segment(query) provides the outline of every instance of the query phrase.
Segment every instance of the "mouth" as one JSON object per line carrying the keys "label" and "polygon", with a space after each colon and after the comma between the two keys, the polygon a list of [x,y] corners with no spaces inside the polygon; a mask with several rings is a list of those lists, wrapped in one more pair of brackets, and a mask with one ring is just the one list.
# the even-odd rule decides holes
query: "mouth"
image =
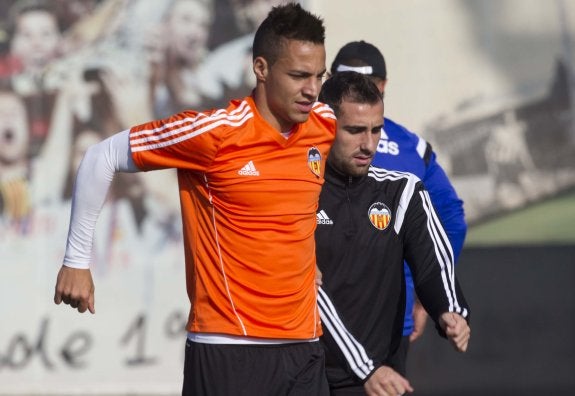
{"label": "mouth", "polygon": [[310,113],[312,110],[313,106],[313,102],[305,101],[299,101],[295,103],[299,111],[303,113]]}
{"label": "mouth", "polygon": [[14,139],[14,133],[12,129],[10,128],[6,129],[4,129],[0,135],[1,139],[7,144],[11,143]]}
{"label": "mouth", "polygon": [[373,156],[361,155],[359,156],[355,156],[354,159],[357,165],[360,166],[368,166],[371,164]]}

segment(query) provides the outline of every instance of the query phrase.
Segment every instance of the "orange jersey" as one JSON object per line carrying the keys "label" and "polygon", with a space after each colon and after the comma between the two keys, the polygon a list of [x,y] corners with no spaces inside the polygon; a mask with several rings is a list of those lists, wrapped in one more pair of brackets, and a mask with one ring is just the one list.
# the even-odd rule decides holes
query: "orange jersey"
{"label": "orange jersey", "polygon": [[187,328],[190,332],[217,333],[254,337],[293,339],[310,339],[322,334],[316,302],[315,271],[316,266],[314,234],[318,201],[323,179],[325,161],[335,134],[335,116],[327,106],[317,103],[307,121],[296,126],[287,140],[260,116],[250,96],[241,101],[232,101],[227,109],[207,112],[186,111],[163,120],[147,123],[130,129],[130,142],[133,159],[141,170],[177,168],[184,229],[187,287],[191,308]]}

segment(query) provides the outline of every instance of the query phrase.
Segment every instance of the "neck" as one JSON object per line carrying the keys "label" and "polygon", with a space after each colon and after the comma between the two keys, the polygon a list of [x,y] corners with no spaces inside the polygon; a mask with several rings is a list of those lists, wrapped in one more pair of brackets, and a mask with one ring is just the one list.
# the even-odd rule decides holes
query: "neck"
{"label": "neck", "polygon": [[328,156],[326,168],[326,179],[330,179],[332,182],[335,180],[346,185],[351,185],[356,183],[363,179],[367,174],[356,176],[354,176],[345,171],[341,169],[332,161],[330,161],[330,157]]}
{"label": "neck", "polygon": [[272,110],[269,107],[266,94],[265,89],[262,85],[258,84],[252,93],[253,98],[258,111],[262,118],[267,121],[267,123],[275,129],[282,134],[289,134],[294,128],[296,124],[290,123],[291,124],[282,123],[278,117],[276,117]]}

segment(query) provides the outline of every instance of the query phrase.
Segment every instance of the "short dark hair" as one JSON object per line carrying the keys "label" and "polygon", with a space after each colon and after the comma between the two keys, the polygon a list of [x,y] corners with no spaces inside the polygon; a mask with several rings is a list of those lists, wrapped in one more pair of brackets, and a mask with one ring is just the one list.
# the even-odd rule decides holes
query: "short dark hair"
{"label": "short dark hair", "polygon": [[383,100],[383,96],[374,82],[366,75],[351,71],[338,72],[323,83],[318,100],[330,106],[337,117],[340,113],[340,108],[341,104],[344,100],[349,102],[360,103],[375,104]]}
{"label": "short dark hair", "polygon": [[273,7],[266,18],[260,25],[255,34],[253,44],[253,59],[260,56],[266,59],[269,64],[273,65],[277,59],[280,53],[280,46],[285,44],[282,39],[287,40],[296,40],[310,42],[323,45],[325,41],[325,28],[323,24],[323,20],[304,9],[297,3],[291,3]]}

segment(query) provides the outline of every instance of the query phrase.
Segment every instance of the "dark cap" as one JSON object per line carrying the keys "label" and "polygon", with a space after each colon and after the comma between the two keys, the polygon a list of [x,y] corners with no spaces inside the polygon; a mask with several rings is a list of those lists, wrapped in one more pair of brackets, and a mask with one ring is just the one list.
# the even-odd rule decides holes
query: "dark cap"
{"label": "dark cap", "polygon": [[340,71],[347,71],[352,70],[360,73],[379,77],[383,79],[387,78],[386,66],[384,58],[381,52],[373,45],[362,40],[348,43],[341,48],[337,54],[331,66],[331,73],[332,75]]}

